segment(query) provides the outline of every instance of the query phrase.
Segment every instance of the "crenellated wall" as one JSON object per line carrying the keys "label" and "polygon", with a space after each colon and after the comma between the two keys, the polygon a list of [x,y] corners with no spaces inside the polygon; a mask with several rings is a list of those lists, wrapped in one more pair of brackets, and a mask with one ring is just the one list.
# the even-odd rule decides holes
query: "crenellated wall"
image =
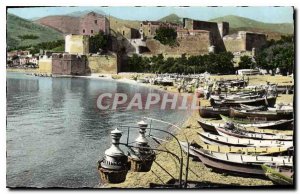
{"label": "crenellated wall", "polygon": [[85,55],[76,55],[64,53],[65,54],[53,54],[52,57],[52,74],[55,75],[85,75],[86,73],[87,63],[87,59]]}

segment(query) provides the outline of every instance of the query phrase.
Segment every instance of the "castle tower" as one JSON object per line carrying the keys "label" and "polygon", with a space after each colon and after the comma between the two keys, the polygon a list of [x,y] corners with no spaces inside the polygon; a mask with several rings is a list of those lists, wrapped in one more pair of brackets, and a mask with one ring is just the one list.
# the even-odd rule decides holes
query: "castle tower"
{"label": "castle tower", "polygon": [[76,35],[70,34],[65,36],[65,52],[67,52],[71,54],[79,54],[84,55],[89,53],[89,36],[85,35]]}
{"label": "castle tower", "polygon": [[220,22],[219,24],[218,22],[218,27],[220,35],[222,38],[227,35],[229,34],[229,23],[227,22]]}

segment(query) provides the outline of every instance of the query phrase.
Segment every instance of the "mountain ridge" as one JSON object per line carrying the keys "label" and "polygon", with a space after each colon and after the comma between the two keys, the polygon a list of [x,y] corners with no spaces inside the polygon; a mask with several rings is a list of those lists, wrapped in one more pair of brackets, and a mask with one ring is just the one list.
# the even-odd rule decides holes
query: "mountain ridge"
{"label": "mountain ridge", "polygon": [[[51,28],[37,24],[36,24],[31,21],[17,16],[13,14],[7,13],[7,47],[10,48],[14,48],[16,47],[34,45],[42,42],[46,42],[50,41],[59,40],[63,39],[63,35],[59,32]],[[26,36],[27,35],[33,35],[37,37],[38,38],[30,39],[23,39],[22,37]]]}

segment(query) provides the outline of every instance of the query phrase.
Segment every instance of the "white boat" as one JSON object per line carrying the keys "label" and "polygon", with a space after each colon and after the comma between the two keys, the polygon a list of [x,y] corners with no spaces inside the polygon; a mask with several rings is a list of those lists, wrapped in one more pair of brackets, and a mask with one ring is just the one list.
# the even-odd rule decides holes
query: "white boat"
{"label": "white boat", "polygon": [[226,137],[218,135],[211,134],[206,132],[198,132],[202,141],[209,144],[225,145],[234,146],[256,147],[293,147],[293,141],[288,141],[270,140],[259,140],[243,138],[231,137]]}

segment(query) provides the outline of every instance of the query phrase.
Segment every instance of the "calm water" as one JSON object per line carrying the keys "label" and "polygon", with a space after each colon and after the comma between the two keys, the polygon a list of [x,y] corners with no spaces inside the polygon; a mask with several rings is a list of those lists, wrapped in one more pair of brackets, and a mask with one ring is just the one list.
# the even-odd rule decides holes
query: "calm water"
{"label": "calm water", "polygon": [[[169,110],[161,111],[157,105],[148,110],[132,110],[126,111],[124,106],[120,106],[115,110],[100,111],[96,106],[96,101],[99,94],[104,92],[121,93],[126,93],[132,96],[136,91],[144,95],[150,92],[163,93],[156,90],[134,85],[105,80],[98,80],[78,78],[40,78],[18,73],[7,73],[7,127],[6,131],[7,159],[7,186],[14,187],[93,187],[99,183],[97,168],[97,162],[102,156],[104,152],[110,145],[110,138],[109,134],[111,130],[121,124],[134,124],[140,120],[139,117],[145,116],[162,119],[174,123],[181,123],[186,117],[189,111],[181,111]],[[126,140],[126,134],[123,134],[122,140]]]}

